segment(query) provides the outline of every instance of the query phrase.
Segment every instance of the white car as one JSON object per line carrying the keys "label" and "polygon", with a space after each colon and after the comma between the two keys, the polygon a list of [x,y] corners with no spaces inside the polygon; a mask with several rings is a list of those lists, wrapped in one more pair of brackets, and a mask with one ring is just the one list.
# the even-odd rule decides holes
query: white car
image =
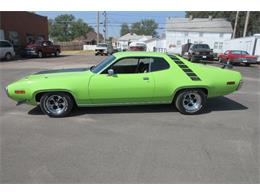
{"label": "white car", "polygon": [[0,59],[11,60],[15,55],[14,49],[12,44],[8,41],[4,40],[0,40]]}

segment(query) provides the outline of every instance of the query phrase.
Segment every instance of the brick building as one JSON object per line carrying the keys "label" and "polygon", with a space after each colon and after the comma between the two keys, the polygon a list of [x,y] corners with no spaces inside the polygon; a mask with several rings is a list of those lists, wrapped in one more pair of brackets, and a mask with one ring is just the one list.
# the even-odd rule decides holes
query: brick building
{"label": "brick building", "polygon": [[3,39],[8,40],[12,42],[16,50],[17,51],[18,51],[25,47],[26,44],[32,40],[39,40],[43,39],[44,40],[48,39],[48,21],[47,17],[38,15],[32,12],[18,11],[0,11],[0,39]]}

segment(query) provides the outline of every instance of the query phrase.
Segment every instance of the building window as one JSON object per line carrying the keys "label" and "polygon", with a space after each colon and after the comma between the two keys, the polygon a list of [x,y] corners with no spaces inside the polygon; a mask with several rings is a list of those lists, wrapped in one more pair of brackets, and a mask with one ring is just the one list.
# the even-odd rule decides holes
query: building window
{"label": "building window", "polygon": [[219,42],[219,49],[222,49],[223,47],[223,42]]}
{"label": "building window", "polygon": [[20,44],[20,38],[18,32],[14,31],[9,31],[9,39],[11,43],[15,46],[19,46]]}
{"label": "building window", "polygon": [[190,33],[186,32],[183,34],[187,37],[189,34]]}
{"label": "building window", "polygon": [[199,37],[203,37],[203,33],[201,31],[199,34]]}
{"label": "building window", "polygon": [[224,34],[225,33],[221,33],[220,32],[219,37],[223,38]]}
{"label": "building window", "polygon": [[218,49],[218,42],[214,42],[214,49]]}
{"label": "building window", "polygon": [[34,41],[34,38],[32,34],[26,34],[26,42],[28,43],[32,43],[30,42]]}
{"label": "building window", "polygon": [[177,42],[177,46],[181,45],[181,41],[179,39]]}

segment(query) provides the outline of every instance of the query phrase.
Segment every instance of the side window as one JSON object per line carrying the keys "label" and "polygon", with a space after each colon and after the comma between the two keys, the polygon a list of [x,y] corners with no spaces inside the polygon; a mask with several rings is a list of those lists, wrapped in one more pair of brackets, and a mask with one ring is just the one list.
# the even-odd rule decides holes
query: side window
{"label": "side window", "polygon": [[51,41],[47,41],[47,44],[48,46],[52,46],[53,45]]}
{"label": "side window", "polygon": [[4,41],[1,41],[0,43],[0,47],[11,47],[11,46],[8,42]]}
{"label": "side window", "polygon": [[162,58],[151,58],[151,72],[165,70],[170,68],[170,65]]}
{"label": "side window", "polygon": [[109,69],[113,69],[115,74],[126,74],[135,73],[137,72],[138,64],[138,58],[125,58],[123,59],[122,59],[116,62],[106,70],[103,73],[107,74],[107,70]]}

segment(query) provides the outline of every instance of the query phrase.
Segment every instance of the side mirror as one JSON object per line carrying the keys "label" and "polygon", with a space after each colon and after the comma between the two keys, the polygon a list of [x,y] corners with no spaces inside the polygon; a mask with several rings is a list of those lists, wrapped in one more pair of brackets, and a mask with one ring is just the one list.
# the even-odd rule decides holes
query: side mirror
{"label": "side mirror", "polygon": [[113,69],[109,69],[108,72],[108,76],[113,76],[114,74],[114,70]]}

